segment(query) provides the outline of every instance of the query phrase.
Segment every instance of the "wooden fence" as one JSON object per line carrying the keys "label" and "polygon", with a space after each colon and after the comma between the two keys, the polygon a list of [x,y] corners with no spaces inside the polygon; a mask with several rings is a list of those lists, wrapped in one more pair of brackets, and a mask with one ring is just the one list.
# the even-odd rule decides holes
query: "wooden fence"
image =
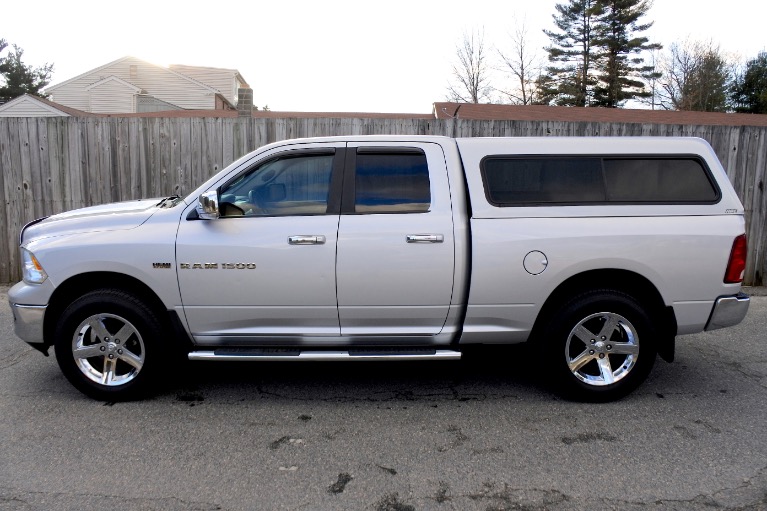
{"label": "wooden fence", "polygon": [[4,207],[0,207],[0,233],[5,233],[5,239],[0,241],[0,283],[19,281],[18,236],[21,226],[33,219],[71,209],[115,201],[189,193],[204,180],[240,156],[267,143],[290,138],[317,136],[369,134],[416,134],[467,137],[490,136],[696,136],[705,139],[714,147],[746,209],[749,256],[745,282],[750,285],[764,285],[767,271],[767,201],[763,190],[767,174],[767,128],[744,126],[706,126],[538,121],[495,121],[404,119],[291,118],[271,119],[231,118],[71,118],[0,118],[0,186],[4,193]]}

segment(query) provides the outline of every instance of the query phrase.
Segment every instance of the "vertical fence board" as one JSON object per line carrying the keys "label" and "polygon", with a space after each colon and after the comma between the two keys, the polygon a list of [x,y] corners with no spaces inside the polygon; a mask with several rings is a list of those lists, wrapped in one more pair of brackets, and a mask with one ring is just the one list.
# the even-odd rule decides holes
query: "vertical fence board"
{"label": "vertical fence board", "polygon": [[99,126],[96,118],[91,122],[84,122],[82,133],[83,148],[85,148],[84,159],[83,175],[87,177],[87,185],[85,198],[88,204],[98,204],[106,202],[102,197],[101,191],[109,185],[105,180],[101,179],[100,170],[100,153],[98,143],[98,137],[96,132]]}
{"label": "vertical fence board", "polygon": [[128,134],[127,145],[129,163],[126,171],[127,175],[127,185],[126,192],[129,199],[137,199],[142,197],[141,177],[142,173],[141,159],[142,133],[139,128],[140,126],[140,119],[125,119]]}
{"label": "vertical fence board", "polygon": [[748,239],[750,243],[750,251],[746,273],[755,282],[764,283],[767,272],[767,196],[764,192],[767,179],[767,130],[755,130],[753,142],[754,152],[753,165],[748,166],[745,171],[754,174],[747,177],[751,184],[752,191],[751,208],[748,229]]}
{"label": "vertical fence board", "polygon": [[10,174],[11,164],[11,155],[12,149],[10,145],[9,131],[9,127],[8,123],[0,123],[0,189],[4,194],[4,200],[2,205],[0,205],[0,226],[7,231],[4,238],[0,240],[0,282],[10,282],[14,277],[13,269],[17,266],[16,261],[16,248],[18,241],[9,231],[11,226],[9,219],[11,212],[11,206],[10,202],[15,195],[14,190],[8,188],[14,183]]}
{"label": "vertical fence board", "polygon": [[194,188],[204,182],[205,178],[202,150],[202,120],[198,118],[191,119],[190,141],[191,147],[191,187]]}
{"label": "vertical fence board", "polygon": [[227,119],[221,119],[222,147],[222,168],[228,165],[235,160],[233,151],[234,133],[234,122],[238,121],[235,119],[225,118]]}
{"label": "vertical fence board", "polygon": [[37,130],[37,118],[25,118],[27,134],[27,150],[28,154],[26,162],[24,166],[25,178],[28,184],[27,192],[32,206],[33,213],[35,218],[39,218],[45,215],[43,205],[43,187],[42,183],[43,173],[35,171],[42,168],[39,149],[40,145]]}
{"label": "vertical fence board", "polygon": [[122,118],[113,118],[113,130],[115,134],[115,139],[113,142],[114,166],[116,170],[117,176],[116,176],[119,189],[119,199],[126,200],[134,198],[131,189],[130,141],[130,136],[128,119]]}
{"label": "vertical fence board", "polygon": [[39,184],[40,194],[37,199],[40,203],[40,208],[41,216],[50,216],[53,212],[54,198],[52,189],[53,173],[53,168],[50,158],[51,141],[49,139],[48,124],[44,118],[36,118],[34,124],[34,129],[36,133],[36,145],[31,149],[36,155],[37,164],[39,169],[49,169],[49,172],[39,172],[33,171],[33,174],[37,174],[37,180]]}
{"label": "vertical fence board", "polygon": [[183,174],[180,163],[181,158],[180,154],[181,148],[181,144],[180,140],[181,136],[178,119],[168,119],[167,126],[167,152],[169,156],[168,163],[166,185],[167,189],[158,195],[164,197],[180,193],[182,188]]}
{"label": "vertical fence board", "polygon": [[192,158],[191,131],[191,124],[188,122],[180,122],[176,125],[178,144],[178,158],[176,170],[179,188],[174,192],[182,196],[189,194],[192,188],[192,181],[191,162]]}
{"label": "vertical fence board", "polygon": [[[25,126],[21,119],[8,119],[8,129],[10,156],[10,167],[3,168],[6,198],[8,202],[7,211],[7,228],[9,232],[8,238],[17,241],[20,228],[28,221],[33,219],[34,212],[30,208],[25,207],[24,192],[25,184],[22,166],[22,154],[25,150],[21,144],[20,133]],[[18,254],[15,250],[10,253],[11,269],[20,278],[18,267]]]}
{"label": "vertical fence board", "polygon": [[69,206],[70,209],[75,209],[86,205],[85,199],[86,195],[85,191],[86,181],[82,172],[85,163],[82,146],[82,122],[76,118],[74,122],[68,123],[69,131],[67,134],[68,158],[68,169],[67,178],[71,195]]}
{"label": "vertical fence board", "polygon": [[61,125],[57,119],[47,123],[46,119],[40,119],[38,130],[46,132],[47,148],[47,166],[43,163],[43,169],[47,168],[48,172],[47,181],[48,181],[50,193],[47,199],[46,209],[46,215],[62,212],[64,209],[63,199],[65,194],[63,183],[62,164],[62,134]]}
{"label": "vertical fence board", "polygon": [[32,173],[29,152],[29,118],[18,118],[18,126],[17,139],[19,148],[18,159],[21,172],[21,179],[20,196],[21,202],[19,211],[20,215],[19,222],[24,222],[24,218],[20,216],[23,213],[28,213],[32,219],[36,214],[32,186]]}

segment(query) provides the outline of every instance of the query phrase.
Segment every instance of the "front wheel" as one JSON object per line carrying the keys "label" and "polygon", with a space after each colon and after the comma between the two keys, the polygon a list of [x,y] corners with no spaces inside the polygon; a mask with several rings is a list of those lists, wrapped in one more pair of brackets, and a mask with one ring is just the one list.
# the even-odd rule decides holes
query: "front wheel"
{"label": "front wheel", "polygon": [[55,352],[58,363],[65,376],[78,390],[95,399],[109,401],[134,399],[147,394],[160,364],[162,326],[154,313],[144,302],[129,294],[115,289],[103,289],[88,293],[77,299],[63,312],[57,324],[55,336]]}
{"label": "front wheel", "polygon": [[631,392],[645,380],[654,364],[656,356],[656,334],[650,317],[643,307],[632,297],[616,290],[600,290],[583,293],[561,307],[550,322],[543,339],[544,357],[550,368],[549,374],[557,392],[569,398],[586,401],[608,401],[621,398]]}

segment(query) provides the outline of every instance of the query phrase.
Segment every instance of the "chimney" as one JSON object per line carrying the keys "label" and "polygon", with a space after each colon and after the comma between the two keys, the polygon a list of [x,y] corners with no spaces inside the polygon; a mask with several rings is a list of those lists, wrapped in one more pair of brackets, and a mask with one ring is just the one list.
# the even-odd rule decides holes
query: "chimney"
{"label": "chimney", "polygon": [[252,88],[246,87],[238,88],[238,97],[237,106],[238,116],[243,117],[250,117],[252,113],[253,103],[253,92]]}

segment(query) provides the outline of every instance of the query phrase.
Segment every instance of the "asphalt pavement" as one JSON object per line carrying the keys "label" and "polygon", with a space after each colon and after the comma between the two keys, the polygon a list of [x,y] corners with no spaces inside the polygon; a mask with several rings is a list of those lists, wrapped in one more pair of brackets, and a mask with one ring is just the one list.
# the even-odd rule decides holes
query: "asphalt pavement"
{"label": "asphalt pavement", "polygon": [[670,365],[659,359],[647,382],[629,397],[611,404],[583,404],[560,400],[540,385],[536,358],[523,348],[496,349],[470,354],[460,362],[398,363],[189,363],[182,375],[149,400],[127,403],[100,403],[82,396],[62,377],[53,355],[47,358],[15,338],[4,288],[0,288],[0,510],[94,510],[108,508],[147,510],[341,510],[403,511],[412,510],[706,510],[759,511],[767,508],[767,296],[754,296],[746,321],[734,328],[677,338],[677,360]]}

